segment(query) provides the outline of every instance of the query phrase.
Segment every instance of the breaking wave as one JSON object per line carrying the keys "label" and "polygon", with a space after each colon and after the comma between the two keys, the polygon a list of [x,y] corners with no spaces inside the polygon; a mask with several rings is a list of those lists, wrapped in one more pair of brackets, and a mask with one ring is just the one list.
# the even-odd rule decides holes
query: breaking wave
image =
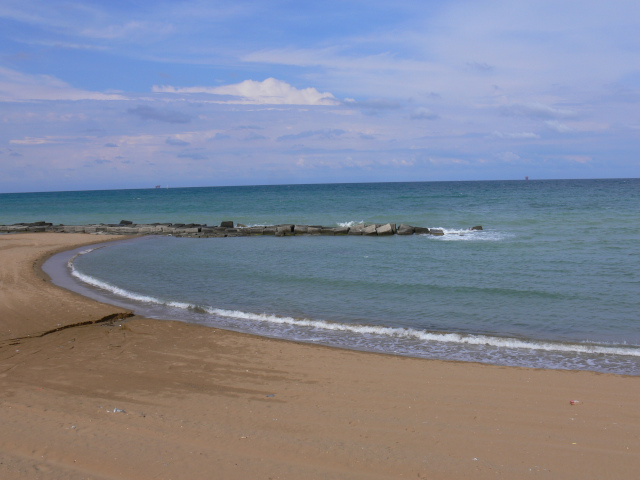
{"label": "breaking wave", "polygon": [[227,310],[204,305],[199,305],[162,299],[129,291],[80,272],[74,267],[74,259],[102,247],[81,251],[67,262],[72,276],[85,283],[118,296],[143,303],[170,307],[194,313],[206,314],[217,318],[221,317],[276,326],[281,325],[310,331],[316,336],[325,332],[342,332],[360,337],[367,336],[397,340],[407,340],[415,342],[435,342],[439,344],[454,344],[472,346],[503,348],[507,349],[576,354],[595,354],[640,357],[640,346],[631,345],[625,346],[587,342],[577,343],[552,342],[477,334],[469,334],[450,332],[435,332],[411,328],[339,323],[316,319],[296,318],[265,313],[259,314],[235,310]]}

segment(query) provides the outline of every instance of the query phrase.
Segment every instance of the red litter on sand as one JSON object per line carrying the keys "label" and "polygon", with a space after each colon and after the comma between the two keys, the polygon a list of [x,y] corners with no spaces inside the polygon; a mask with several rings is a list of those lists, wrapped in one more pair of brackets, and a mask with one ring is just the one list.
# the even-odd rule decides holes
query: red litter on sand
{"label": "red litter on sand", "polygon": [[570,400],[570,402],[568,402],[572,405],[575,405],[581,402],[578,401],[580,400]]}

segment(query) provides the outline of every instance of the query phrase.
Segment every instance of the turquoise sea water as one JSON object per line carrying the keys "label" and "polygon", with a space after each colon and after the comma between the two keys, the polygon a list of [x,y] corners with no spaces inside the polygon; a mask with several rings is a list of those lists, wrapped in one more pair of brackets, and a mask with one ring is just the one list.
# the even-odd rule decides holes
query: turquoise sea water
{"label": "turquoise sea water", "polygon": [[[640,179],[584,180],[404,183],[200,188],[0,195],[0,223],[42,220],[66,224],[134,222],[218,223],[226,219],[249,225],[288,223],[335,225],[364,222],[408,224],[445,229],[446,236],[373,237],[249,237],[198,239],[163,237],[146,237],[73,253],[72,277],[91,291],[151,317],[177,319],[265,335],[395,354],[550,368],[568,368],[640,375]],[[483,225],[484,232],[468,232],[472,225]]]}

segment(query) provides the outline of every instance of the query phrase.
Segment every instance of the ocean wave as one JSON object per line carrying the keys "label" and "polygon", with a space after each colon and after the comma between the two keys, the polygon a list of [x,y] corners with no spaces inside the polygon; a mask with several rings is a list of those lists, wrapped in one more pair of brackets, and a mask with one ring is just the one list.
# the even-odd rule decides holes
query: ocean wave
{"label": "ocean wave", "polygon": [[461,229],[437,227],[429,227],[432,228],[442,230],[445,235],[437,236],[429,235],[429,238],[438,241],[501,241],[514,236],[512,234],[488,230],[479,230]]}
{"label": "ocean wave", "polygon": [[340,227],[346,227],[350,228],[356,225],[366,223],[362,220],[359,221],[337,222],[337,226]]}
{"label": "ocean wave", "polygon": [[629,346],[609,345],[585,342],[581,343],[569,343],[532,340],[476,334],[467,334],[451,332],[433,332],[401,327],[392,327],[356,324],[347,324],[315,319],[296,318],[265,313],[259,314],[235,310],[229,310],[177,301],[167,301],[154,297],[132,292],[82,273],[75,268],[73,261],[77,256],[92,252],[93,248],[79,253],[70,259],[68,263],[72,275],[81,281],[95,287],[127,299],[179,309],[196,313],[241,320],[308,329],[329,332],[343,332],[358,336],[373,336],[394,339],[476,346],[485,346],[499,348],[567,353],[574,354],[596,354],[640,357],[640,346]]}
{"label": "ocean wave", "polygon": [[613,346],[583,343],[560,343],[517,339],[515,338],[440,332],[429,332],[409,328],[346,324],[308,319],[298,319],[290,317],[283,317],[271,314],[259,314],[213,308],[206,308],[208,313],[219,316],[303,327],[309,327],[322,330],[341,331],[357,334],[365,334],[427,341],[510,348],[578,353],[620,355],[640,357],[640,348]]}
{"label": "ocean wave", "polygon": [[74,265],[74,260],[78,257],[104,247],[102,246],[80,251],[68,260],[68,266],[72,276],[83,282],[92,286],[109,292],[119,296],[134,300],[151,303],[164,304],[162,301],[154,297],[137,294],[113,285],[90,276],[78,271]]}

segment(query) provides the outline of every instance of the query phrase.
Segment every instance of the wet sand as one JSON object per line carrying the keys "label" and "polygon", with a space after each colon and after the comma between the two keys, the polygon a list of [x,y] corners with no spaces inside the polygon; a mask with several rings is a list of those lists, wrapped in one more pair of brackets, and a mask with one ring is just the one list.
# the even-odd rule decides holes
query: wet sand
{"label": "wet sand", "polygon": [[128,311],[91,300],[53,286],[39,269],[42,259],[57,251],[106,240],[102,235],[44,234],[0,235],[0,478],[84,479],[305,478],[317,479],[414,478],[445,479],[475,478],[632,479],[640,472],[640,378],[587,372],[541,370],[415,359],[350,351],[258,337],[177,322],[124,317]]}

